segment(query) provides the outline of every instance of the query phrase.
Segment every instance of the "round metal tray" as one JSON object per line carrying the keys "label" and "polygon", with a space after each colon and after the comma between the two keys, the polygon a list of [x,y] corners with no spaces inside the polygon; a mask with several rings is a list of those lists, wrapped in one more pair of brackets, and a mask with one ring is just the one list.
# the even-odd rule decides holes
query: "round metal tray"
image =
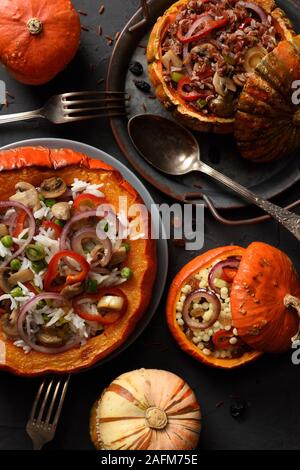
{"label": "round metal tray", "polygon": [[[154,215],[153,219],[155,234],[164,233],[164,228],[162,224],[158,210],[151,196],[144,186],[135,175],[120,162],[113,157],[102,151],[94,147],[79,142],[57,138],[38,138],[18,142],[5,146],[0,150],[4,150],[26,146],[38,146],[54,148],[69,148],[87,155],[93,158],[101,160],[117,169],[124,177],[136,190],[143,200],[149,211],[154,211]],[[155,313],[161,300],[166,282],[168,270],[168,247],[166,237],[160,237],[157,241],[157,252],[158,268],[152,296],[150,304],[141,320],[137,324],[133,332],[130,336],[118,349],[108,356],[98,362],[95,367],[103,364],[113,359],[131,345],[141,334],[147,326]]]}
{"label": "round metal tray", "polygon": [[[239,155],[232,135],[227,136],[195,133],[200,145],[202,159],[207,163],[265,198],[270,199],[280,194],[299,181],[300,177],[299,159],[294,155],[284,160],[275,163],[259,165],[245,160]],[[107,89],[116,91],[125,90],[131,95],[130,108],[130,116],[147,112],[162,115],[172,119],[171,115],[163,109],[157,99],[150,99],[136,88],[134,84],[135,77],[128,71],[128,66],[131,61],[137,60],[144,65],[144,77],[140,77],[148,82],[145,50],[151,29],[156,20],[174,1],[170,0],[149,0],[148,5],[149,18],[134,29],[134,25],[138,24],[143,16],[142,8],[131,18],[121,34],[116,44],[111,58],[107,80]],[[224,189],[207,177],[195,173],[181,177],[169,177],[158,172],[143,160],[133,147],[127,131],[127,119],[111,119],[112,131],[121,150],[138,173],[154,186],[172,198],[183,201],[201,201],[202,193],[208,197],[216,209],[228,209],[245,207],[245,202]],[[282,7],[293,22],[296,31],[300,32],[300,15],[299,0],[277,0],[278,5]]]}

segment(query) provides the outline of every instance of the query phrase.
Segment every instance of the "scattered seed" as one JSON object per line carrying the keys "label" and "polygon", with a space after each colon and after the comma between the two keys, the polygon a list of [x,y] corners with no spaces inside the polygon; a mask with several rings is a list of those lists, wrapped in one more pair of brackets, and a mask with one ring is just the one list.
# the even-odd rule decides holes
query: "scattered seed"
{"label": "scattered seed", "polygon": [[224,401],[219,401],[221,402],[216,403],[215,407],[218,408],[224,405]]}
{"label": "scattered seed", "polygon": [[106,35],[105,37],[106,39],[107,44],[110,46],[112,45],[114,40],[113,39],[111,36]]}
{"label": "scattered seed", "polygon": [[77,10],[80,15],[84,16],[88,16],[88,13],[84,11],[80,10]]}
{"label": "scattered seed", "polygon": [[90,31],[88,27],[81,25],[81,29],[84,31],[89,32]]}
{"label": "scattered seed", "polygon": [[114,40],[117,41],[120,35],[120,33],[118,30],[115,35]]}
{"label": "scattered seed", "polygon": [[101,26],[99,25],[98,24],[97,33],[99,36],[102,36],[103,32],[103,30]]}
{"label": "scattered seed", "polygon": [[147,112],[147,108],[144,102],[142,105],[142,106],[145,113]]}
{"label": "scattered seed", "polygon": [[137,88],[141,91],[145,93],[149,93],[151,89],[150,84],[146,82],[141,80],[135,80],[134,83]]}
{"label": "scattered seed", "polygon": [[12,99],[15,99],[15,96],[8,91],[6,91],[6,95]]}
{"label": "scattered seed", "polygon": [[104,83],[105,79],[104,78],[100,78],[97,82],[97,85],[102,85],[100,84]]}
{"label": "scattered seed", "polygon": [[102,15],[105,11],[105,6],[103,5],[101,5],[99,9],[99,15]]}
{"label": "scattered seed", "polygon": [[241,418],[244,414],[247,408],[247,405],[245,401],[240,399],[239,400],[235,400],[235,401],[230,407],[230,412],[232,417],[236,419]]}
{"label": "scattered seed", "polygon": [[147,98],[150,99],[155,100],[156,98],[156,96],[152,95],[148,95]]}
{"label": "scattered seed", "polygon": [[135,61],[131,63],[130,62],[129,68],[130,72],[136,76],[140,76],[142,75],[144,70],[142,64],[140,62],[136,61]]}

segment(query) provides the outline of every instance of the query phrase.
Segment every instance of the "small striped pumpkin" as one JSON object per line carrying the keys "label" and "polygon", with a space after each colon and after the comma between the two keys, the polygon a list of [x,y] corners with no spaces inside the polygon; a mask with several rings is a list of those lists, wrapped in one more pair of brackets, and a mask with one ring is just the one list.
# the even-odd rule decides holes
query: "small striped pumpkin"
{"label": "small striped pumpkin", "polygon": [[193,450],[197,446],[201,425],[201,412],[195,394],[185,381],[176,375],[167,371],[150,369],[140,369],[123,374],[113,381],[95,404],[92,411],[90,423],[91,438],[96,448],[103,450]]}

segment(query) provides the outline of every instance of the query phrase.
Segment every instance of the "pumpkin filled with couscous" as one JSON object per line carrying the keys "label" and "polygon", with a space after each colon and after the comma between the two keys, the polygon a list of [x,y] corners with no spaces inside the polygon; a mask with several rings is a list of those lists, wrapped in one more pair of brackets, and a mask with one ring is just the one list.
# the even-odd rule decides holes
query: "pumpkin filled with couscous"
{"label": "pumpkin filled with couscous", "polygon": [[[169,292],[167,306],[167,321],[173,335],[182,349],[200,361],[211,366],[229,369],[241,366],[256,359],[264,352],[280,352],[289,348],[291,344],[291,338],[296,334],[299,323],[297,312],[297,303],[300,292],[300,282],[288,257],[280,251],[268,245],[256,242],[245,249],[237,246],[230,246],[213,249],[194,259],[183,268],[174,279]],[[266,295],[263,290],[269,285],[278,286]],[[284,268],[284,274],[280,269]]]}

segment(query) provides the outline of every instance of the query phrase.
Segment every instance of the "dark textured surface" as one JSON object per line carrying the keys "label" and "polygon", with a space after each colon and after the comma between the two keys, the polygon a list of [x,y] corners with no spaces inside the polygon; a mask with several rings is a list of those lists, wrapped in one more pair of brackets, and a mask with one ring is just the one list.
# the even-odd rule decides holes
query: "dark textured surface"
{"label": "dark textured surface", "polygon": [[[299,449],[300,408],[299,403],[299,366],[292,366],[290,353],[278,357],[266,356],[256,363],[238,371],[230,372],[213,370],[201,365],[179,350],[169,333],[164,320],[164,300],[147,330],[133,346],[111,363],[73,377],[70,386],[55,440],[47,447],[51,449],[91,449],[88,430],[90,408],[104,387],[118,374],[136,368],[145,367],[166,369],[182,375],[194,389],[202,406],[204,416],[200,447],[206,449]],[[82,44],[78,56],[68,69],[47,86],[37,88],[25,87],[8,78],[1,68],[0,77],[7,80],[9,90],[16,98],[15,103],[9,107],[8,112],[24,111],[38,106],[53,93],[98,87],[97,80],[105,75],[111,48],[106,46],[105,39],[98,37],[95,31],[98,24],[102,24],[105,34],[112,35],[123,26],[138,6],[138,0],[75,0],[74,5],[90,14],[82,19],[82,25],[89,25],[90,31],[82,33]],[[2,373],[0,392],[0,449],[30,449],[31,445],[24,428],[40,379],[26,380]],[[79,140],[103,149],[123,161],[121,154],[113,140],[108,122],[101,121],[74,125],[70,127],[55,127],[43,122],[14,124],[1,126],[0,146],[25,138],[44,137],[61,137]],[[234,242],[245,246],[254,240],[261,240],[282,248],[290,255],[300,270],[299,244],[288,234],[272,222],[253,227],[230,228],[219,226],[207,212],[205,230],[205,250],[217,246]],[[196,252],[186,252],[170,243],[169,247],[170,255],[169,283],[181,266],[195,256]],[[241,420],[235,420],[230,413],[233,396],[246,401],[248,406]],[[146,185],[157,202],[165,200],[157,191]],[[284,200],[299,195],[299,188],[293,188]],[[99,17],[97,13],[100,3],[106,6],[105,13]]]}

